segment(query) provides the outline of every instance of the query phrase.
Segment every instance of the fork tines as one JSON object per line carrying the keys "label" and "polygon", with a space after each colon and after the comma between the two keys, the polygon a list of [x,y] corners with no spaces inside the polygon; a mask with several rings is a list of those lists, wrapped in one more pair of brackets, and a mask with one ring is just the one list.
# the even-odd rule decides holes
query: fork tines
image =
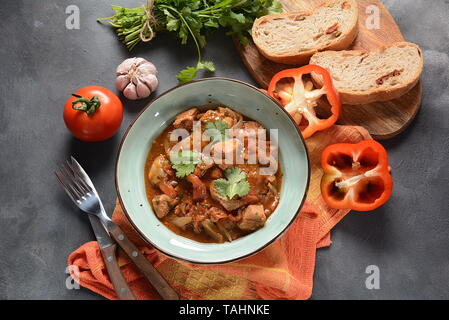
{"label": "fork tines", "polygon": [[73,202],[78,203],[80,199],[85,198],[86,195],[90,195],[91,189],[82,178],[69,160],[66,160],[66,163],[64,164],[54,172],[59,182]]}

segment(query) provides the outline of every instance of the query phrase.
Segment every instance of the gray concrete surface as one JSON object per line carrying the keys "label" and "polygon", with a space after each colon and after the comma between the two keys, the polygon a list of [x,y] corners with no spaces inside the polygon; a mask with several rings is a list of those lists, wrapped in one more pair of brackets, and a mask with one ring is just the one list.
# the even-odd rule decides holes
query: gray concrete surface
{"label": "gray concrete surface", "polygon": [[[51,171],[68,156],[73,155],[84,165],[98,187],[108,210],[113,208],[115,197],[113,175],[115,155],[120,137],[130,122],[148,101],[125,102],[125,117],[120,133],[109,141],[93,144],[78,142],[68,133],[62,120],[63,106],[70,93],[85,85],[99,85],[114,88],[114,68],[125,58],[133,55],[148,58],[159,67],[160,93],[176,85],[175,74],[186,65],[195,63],[194,47],[183,48],[169,36],[160,36],[152,44],[141,46],[130,55],[117,40],[111,28],[95,23],[96,18],[110,15],[110,4],[139,4],[143,1],[19,0],[3,0],[0,10],[0,167],[0,299],[101,299],[88,290],[67,290],[65,286],[67,255],[85,242],[94,239],[86,218],[77,212],[58,186]],[[449,144],[449,19],[449,0],[390,0],[385,2],[401,28],[407,40],[418,43],[424,49],[426,61],[423,77],[424,97],[422,108],[415,121],[402,135],[384,143],[390,153],[395,185],[393,197],[385,206],[371,213],[351,213],[332,232],[332,247],[318,250],[312,299],[449,299],[449,176],[448,172]],[[229,38],[219,33],[210,37],[205,56],[216,63],[218,76],[225,76],[252,82]],[[65,8],[72,4],[78,5],[81,11],[81,30],[66,30],[65,25]],[[365,287],[366,267],[374,264],[380,268],[380,290],[369,290]]]}

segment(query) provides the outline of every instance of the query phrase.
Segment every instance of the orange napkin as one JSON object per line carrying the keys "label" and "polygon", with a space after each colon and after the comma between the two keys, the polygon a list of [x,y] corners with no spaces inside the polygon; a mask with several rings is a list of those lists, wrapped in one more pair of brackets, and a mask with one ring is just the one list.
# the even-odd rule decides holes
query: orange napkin
{"label": "orange napkin", "polygon": [[[119,204],[114,208],[113,219],[139,248],[147,258],[167,280],[183,299],[307,299],[312,295],[313,276],[315,264],[316,249],[330,245],[330,230],[350,211],[332,209],[326,205],[320,194],[321,167],[319,163],[322,150],[329,144],[344,142],[355,143],[365,139],[370,139],[369,133],[361,127],[347,126],[334,126],[324,131],[319,132],[306,141],[310,156],[312,173],[306,202],[297,219],[283,236],[258,254],[230,264],[211,266],[201,266],[178,261],[167,257],[145,244],[127,220]],[[73,273],[76,268],[71,267],[72,277],[77,278],[81,285],[109,299],[117,299],[107,273],[97,242],[93,241],[85,244],[70,255],[68,259],[69,265],[77,267],[79,273],[77,277]],[[145,278],[141,276],[123,253],[119,252],[118,261],[125,278],[138,299],[159,299],[158,295]]]}

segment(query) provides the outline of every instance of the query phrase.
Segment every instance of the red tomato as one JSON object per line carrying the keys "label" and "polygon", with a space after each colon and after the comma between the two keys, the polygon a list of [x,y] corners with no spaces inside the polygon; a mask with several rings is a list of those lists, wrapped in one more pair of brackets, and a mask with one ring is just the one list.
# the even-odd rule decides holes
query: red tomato
{"label": "red tomato", "polygon": [[83,141],[103,141],[113,136],[119,130],[123,117],[123,105],[119,98],[110,90],[99,86],[87,86],[78,91],[70,98],[66,101],[63,117],[67,127],[75,137]]}

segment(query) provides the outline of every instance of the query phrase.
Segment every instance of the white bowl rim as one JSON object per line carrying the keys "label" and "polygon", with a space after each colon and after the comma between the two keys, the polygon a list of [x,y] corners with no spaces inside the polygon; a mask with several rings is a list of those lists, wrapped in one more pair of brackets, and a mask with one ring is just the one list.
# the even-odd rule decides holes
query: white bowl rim
{"label": "white bowl rim", "polygon": [[157,100],[180,87],[188,85],[192,83],[201,82],[211,80],[221,80],[235,82],[244,85],[257,91],[263,93],[260,89],[250,84],[240,80],[224,77],[209,77],[190,81],[186,83],[180,84],[169,89],[159,95],[145,106],[132,121],[123,135],[120,142],[116,157],[115,170],[115,186],[118,199],[126,218],[134,229],[146,243],[150,245],[165,255],[171,258],[189,263],[200,265],[210,265],[225,264],[240,260],[251,256],[261,251],[276,241],[287,231],[297,218],[304,204],[308,194],[310,184],[311,170],[309,151],[302,134],[291,115],[273,98],[267,94],[265,94],[267,98],[271,99],[280,110],[287,115],[294,125],[304,146],[307,162],[307,180],[304,194],[297,211],[290,221],[283,230],[273,237],[263,245],[251,252],[235,258],[212,262],[198,261],[177,256],[159,247],[141,231],[133,221],[128,213],[121,196],[118,180],[118,164],[123,145],[130,131],[134,124],[146,110],[150,108],[153,103]]}

